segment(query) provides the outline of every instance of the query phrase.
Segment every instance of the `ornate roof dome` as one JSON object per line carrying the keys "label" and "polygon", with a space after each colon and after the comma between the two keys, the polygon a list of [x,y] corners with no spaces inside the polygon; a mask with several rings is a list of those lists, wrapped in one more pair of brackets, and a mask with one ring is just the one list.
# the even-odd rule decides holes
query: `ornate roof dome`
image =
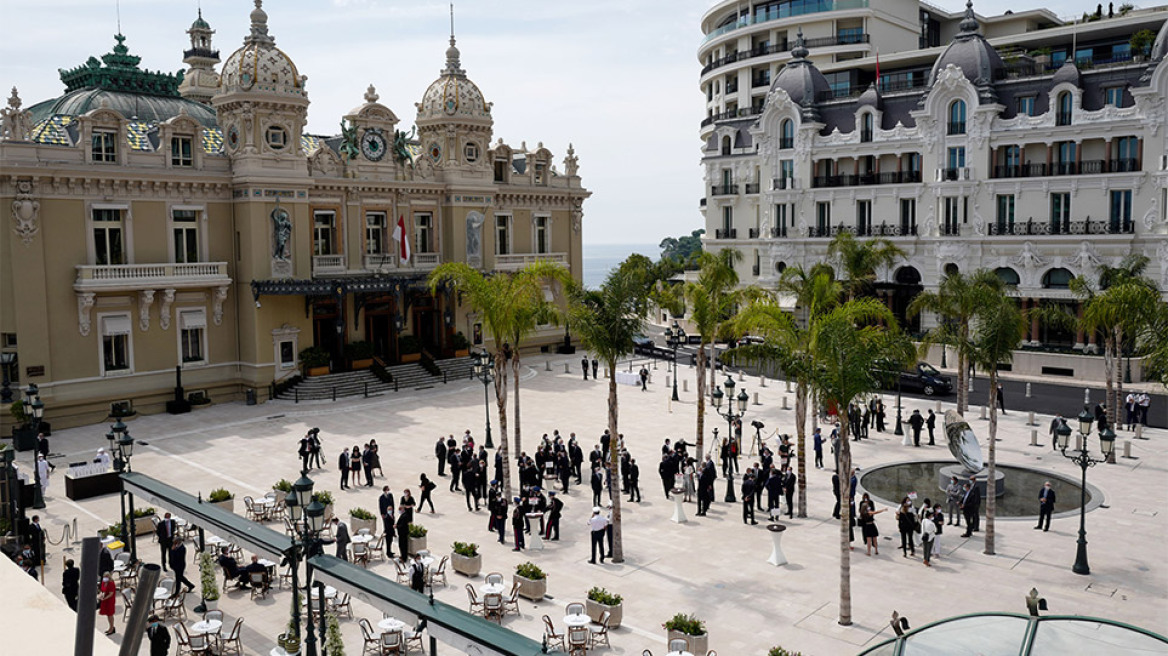
{"label": "ornate roof dome", "polygon": [[791,51],[793,57],[776,76],[770,89],[783,89],[791,100],[802,107],[805,115],[814,109],[816,102],[830,92],[831,88],[825,77],[807,58],[810,51],[806,48],[801,28],[800,27],[794,46]]}
{"label": "ornate roof dome", "polygon": [[1056,72],[1052,78],[1052,87],[1064,83],[1070,83],[1077,87],[1081,86],[1081,76],[1079,70],[1073,61],[1067,60]]}
{"label": "ornate roof dome", "polygon": [[255,8],[251,13],[251,32],[244,40],[244,45],[229,56],[223,67],[221,75],[220,94],[239,92],[252,92],[295,97],[307,99],[305,88],[306,77],[299,74],[297,68],[288,55],[275,46],[274,38],[268,34],[267,15],[262,8],[262,0],[255,0]]}
{"label": "ornate roof dome", "polygon": [[930,76],[930,86],[935,82],[939,73],[951,64],[959,68],[968,80],[980,86],[987,85],[1001,78],[1005,73],[1005,65],[1000,56],[978,31],[979,25],[973,11],[972,0],[968,0],[964,17],[960,24],[960,31],[935,63]]}
{"label": "ornate roof dome", "polygon": [[201,8],[198,8],[198,14],[197,19],[193,22],[190,29],[193,30],[211,30],[210,26],[203,18],[201,12]]}
{"label": "ornate roof dome", "polygon": [[491,112],[491,103],[486,102],[480,88],[467,77],[460,64],[460,54],[452,33],[450,40],[450,45],[446,52],[446,67],[441,71],[441,76],[430,85],[424,94],[422,101],[416,105],[418,112],[416,122],[418,126],[455,120],[480,123],[492,121]]}
{"label": "ornate roof dome", "polygon": [[882,108],[882,98],[875,84],[873,82],[859,97],[857,103],[857,109],[868,106],[878,110]]}

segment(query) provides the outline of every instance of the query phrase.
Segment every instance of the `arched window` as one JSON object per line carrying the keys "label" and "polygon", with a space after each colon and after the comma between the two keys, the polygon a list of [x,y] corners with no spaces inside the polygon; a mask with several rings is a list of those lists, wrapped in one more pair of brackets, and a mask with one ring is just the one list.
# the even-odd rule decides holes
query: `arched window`
{"label": "arched window", "polygon": [[871,142],[873,138],[874,124],[874,119],[873,114],[866,112],[861,115],[861,142]]}
{"label": "arched window", "polygon": [[949,110],[948,135],[958,135],[965,134],[966,112],[966,103],[962,100],[956,100],[950,104]]}
{"label": "arched window", "polygon": [[1011,268],[1006,267],[996,268],[995,273],[1004,284],[1008,286],[1015,287],[1020,284],[1020,279],[1016,271]]}
{"label": "arched window", "polygon": [[775,263],[775,269],[777,273],[781,274],[787,267],[786,263],[782,261]]}
{"label": "arched window", "polygon": [[944,267],[944,276],[954,276],[959,274],[959,268],[957,264],[953,263],[947,263]]}
{"label": "arched window", "polygon": [[905,266],[897,270],[895,274],[895,282],[902,285],[919,285],[921,281],[921,276],[919,272],[915,267],[909,266]]}
{"label": "arched window", "polygon": [[794,130],[793,121],[790,119],[785,119],[781,122],[780,129],[780,149],[788,149],[793,148],[793,136]]}
{"label": "arched window", "polygon": [[1042,282],[1042,287],[1046,289],[1067,289],[1074,276],[1070,271],[1064,268],[1052,268],[1043,275]]}
{"label": "arched window", "polygon": [[1072,122],[1072,116],[1073,98],[1071,92],[1065,91],[1059,94],[1057,98],[1057,104],[1056,125],[1070,125]]}

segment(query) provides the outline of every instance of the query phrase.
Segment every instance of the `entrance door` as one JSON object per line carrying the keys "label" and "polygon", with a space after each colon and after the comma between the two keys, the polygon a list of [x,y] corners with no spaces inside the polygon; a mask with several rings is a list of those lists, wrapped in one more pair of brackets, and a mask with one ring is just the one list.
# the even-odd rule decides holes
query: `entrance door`
{"label": "entrance door", "polygon": [[338,331],[339,316],[336,303],[314,303],[313,312],[314,345],[323,349],[330,354],[332,371],[337,372],[343,369],[344,361],[342,351],[342,337]]}
{"label": "entrance door", "polygon": [[433,355],[438,352],[439,346],[436,339],[436,323],[437,313],[432,309],[415,309],[413,314],[414,318],[413,333],[418,339],[423,349]]}
{"label": "entrance door", "polygon": [[390,359],[392,346],[391,335],[391,316],[387,313],[382,314],[367,314],[366,319],[366,334],[376,356],[384,361]]}

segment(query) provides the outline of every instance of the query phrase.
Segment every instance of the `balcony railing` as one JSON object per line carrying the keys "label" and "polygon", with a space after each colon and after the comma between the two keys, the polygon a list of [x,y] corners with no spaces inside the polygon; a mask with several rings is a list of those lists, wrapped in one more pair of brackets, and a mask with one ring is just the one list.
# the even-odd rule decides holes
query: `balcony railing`
{"label": "balcony railing", "polygon": [[495,270],[517,270],[539,261],[548,262],[562,266],[567,267],[568,263],[568,257],[567,253],[524,253],[520,254],[495,255]]}
{"label": "balcony railing", "polygon": [[895,224],[889,225],[884,222],[879,225],[857,226],[855,233],[858,236],[875,236],[890,237],[913,236],[917,236],[917,226],[914,224]]}
{"label": "balcony railing", "polygon": [[959,168],[943,168],[937,170],[937,181],[966,181],[973,179],[973,172],[971,168],[967,167]]}
{"label": "balcony railing", "polygon": [[727,83],[725,87],[725,93],[729,94],[737,92],[739,87],[738,82],[732,83]]}
{"label": "balcony railing", "polygon": [[748,228],[748,238],[753,239],[757,239],[759,236],[759,228]]}
{"label": "balcony railing", "polygon": [[752,78],[752,88],[764,87],[769,86],[771,81],[769,76],[760,76]]}
{"label": "balcony railing", "polygon": [[772,190],[777,190],[798,189],[797,179],[791,177],[772,178]]}
{"label": "balcony railing", "polygon": [[326,255],[313,255],[312,268],[314,275],[332,274],[345,272],[347,267],[345,254],[328,254]]}
{"label": "balcony railing", "polygon": [[[768,10],[755,12],[753,16],[749,15],[741,17],[736,21],[713,30],[704,37],[703,44],[720,36],[752,25],[790,18],[803,15],[840,10],[868,8],[870,0],[815,0],[805,2],[793,3],[784,3]],[[854,39],[857,35],[847,35],[848,38]]]}
{"label": "balcony railing", "polygon": [[843,233],[852,234],[854,235],[856,231],[854,226],[810,226],[808,229],[808,237],[813,238],[822,238],[833,237]]}
{"label": "balcony railing", "polygon": [[74,287],[77,291],[94,290],[130,290],[150,288],[189,288],[228,284],[232,281],[227,275],[227,262],[197,263],[126,264],[114,265],[77,265]]}
{"label": "balcony railing", "polygon": [[718,196],[737,195],[739,192],[739,186],[736,184],[726,184],[722,185],[713,185],[711,188],[711,196]]}
{"label": "balcony railing", "polygon": [[715,229],[715,239],[737,239],[737,232],[736,228],[731,228],[727,229]]}
{"label": "balcony railing", "polygon": [[921,183],[921,175],[919,171],[901,171],[899,172],[869,173],[854,175],[848,174],[842,175],[816,176],[812,179],[814,188],[859,186],[913,183]]}
{"label": "balcony railing", "polygon": [[780,226],[771,228],[771,232],[770,236],[773,238],[785,238],[788,234],[788,230],[786,226]]}
{"label": "balcony railing", "polygon": [[1116,173],[1135,172],[1140,170],[1140,161],[1133,158],[1112,160],[1087,160],[1079,162],[1055,162],[1049,165],[1044,163],[1013,165],[999,165],[994,167],[994,178],[1016,178],[1039,177],[1070,175],[1095,175],[1105,173]]}
{"label": "balcony railing", "polygon": [[994,221],[987,224],[987,234],[993,236],[1018,236],[1130,234],[1134,234],[1134,222],[1130,219],[1118,220],[1102,219],[1092,221],[1089,217],[1083,220],[1075,221],[1062,220],[1046,221],[1029,220],[1021,222]]}
{"label": "balcony railing", "polygon": [[781,137],[779,141],[779,149],[792,149],[794,146],[794,137]]}
{"label": "balcony railing", "polygon": [[439,253],[413,253],[410,265],[413,268],[421,270],[431,270],[437,267],[441,262],[441,258]]}
{"label": "balcony railing", "polygon": [[744,186],[744,194],[758,194],[760,190],[759,187],[760,187],[759,183],[746,183]]}
{"label": "balcony railing", "polygon": [[219,60],[219,52],[220,51],[202,48],[194,48],[183,51],[184,59],[192,57],[199,57]]}
{"label": "balcony railing", "polygon": [[701,122],[702,127],[712,124],[717,121],[739,118],[746,118],[755,116],[761,113],[761,108],[752,107],[729,110],[719,113],[714,114],[708,117]]}
{"label": "balcony railing", "polygon": [[942,224],[940,229],[942,236],[960,236],[960,224],[953,223],[955,224]]}

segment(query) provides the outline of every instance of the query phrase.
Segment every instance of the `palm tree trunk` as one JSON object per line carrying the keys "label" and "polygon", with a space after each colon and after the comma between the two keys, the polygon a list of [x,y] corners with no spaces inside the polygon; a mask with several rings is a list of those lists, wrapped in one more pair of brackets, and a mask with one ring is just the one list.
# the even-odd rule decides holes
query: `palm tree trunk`
{"label": "palm tree trunk", "polygon": [[1108,401],[1110,417],[1110,425],[1115,426],[1120,425],[1122,419],[1120,414],[1123,384],[1122,368],[1123,356],[1123,348],[1122,343],[1123,337],[1122,326],[1117,326],[1114,330],[1115,335],[1114,356],[1112,365],[1114,370],[1113,375],[1115,386]]}
{"label": "palm tree trunk", "polygon": [[968,373],[963,354],[959,351],[957,355],[958,382],[957,395],[957,413],[964,415],[966,406],[968,382]]}
{"label": "palm tree trunk", "polygon": [[705,400],[705,392],[706,388],[704,375],[706,366],[706,361],[705,344],[700,344],[697,356],[697,398],[696,443],[697,452],[700,454],[703,447]]}
{"label": "palm tree trunk", "polygon": [[520,359],[518,345],[513,351],[512,361],[511,364],[514,383],[514,441],[515,445],[514,449],[517,457],[523,453],[521,441],[520,400]]}
{"label": "palm tree trunk", "polygon": [[995,540],[996,488],[995,482],[996,462],[996,439],[998,423],[997,414],[998,403],[997,394],[997,367],[991,367],[989,373],[989,382],[988,399],[989,407],[989,431],[988,454],[987,481],[986,487],[985,544],[984,553],[988,555],[995,555]]}
{"label": "palm tree trunk", "polygon": [[1114,389],[1115,369],[1115,343],[1114,334],[1110,329],[1105,334],[1104,345],[1104,354],[1105,374],[1106,392],[1104,402],[1108,414],[1107,419],[1109,425],[1116,421],[1114,404],[1115,398]]}
{"label": "palm tree trunk", "polygon": [[612,525],[613,529],[612,560],[615,564],[624,562],[623,553],[621,518],[621,493],[620,486],[622,479],[620,473],[620,434],[618,430],[618,417],[619,413],[617,384],[615,378],[615,370],[616,362],[614,357],[609,363],[608,427],[611,437],[609,452],[610,458],[610,481],[609,494],[612,505]]}
{"label": "palm tree trunk", "polygon": [[[850,449],[849,422],[840,421],[839,465],[840,513],[840,541],[839,624],[845,626],[852,625],[850,571],[851,533],[851,496],[850,483],[852,466]],[[847,403],[840,403],[838,407],[847,408]]]}
{"label": "palm tree trunk", "polygon": [[497,351],[495,355],[495,386],[497,399],[498,419],[500,440],[498,446],[498,450],[502,455],[502,482],[506,499],[513,498],[510,473],[511,467],[509,448],[509,439],[507,429],[507,412],[506,408],[507,394],[507,378],[504,359],[501,351]]}
{"label": "palm tree trunk", "polygon": [[806,484],[805,430],[807,408],[807,386],[803,383],[798,383],[796,391],[795,411],[796,415],[797,448],[798,492],[798,503],[797,516],[801,518],[807,517]]}

